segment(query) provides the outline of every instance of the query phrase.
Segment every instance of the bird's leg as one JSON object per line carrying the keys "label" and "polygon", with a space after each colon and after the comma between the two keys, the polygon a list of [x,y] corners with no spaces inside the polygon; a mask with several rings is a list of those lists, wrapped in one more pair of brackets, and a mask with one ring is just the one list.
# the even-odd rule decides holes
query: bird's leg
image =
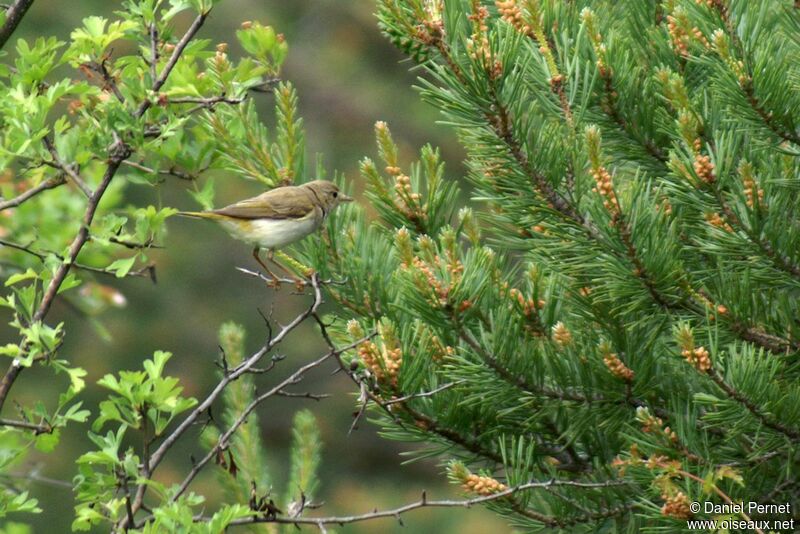
{"label": "bird's leg", "polygon": [[279,262],[274,258],[274,250],[270,249],[267,255],[267,259],[277,266],[283,271],[291,278],[293,279],[298,291],[302,291],[302,288],[307,284],[306,281],[300,278]]}
{"label": "bird's leg", "polygon": [[[261,259],[259,255],[260,247],[255,247],[253,251],[253,257],[269,275],[273,280],[272,282],[268,282],[268,286],[277,288],[280,285],[279,278]],[[272,251],[269,251],[269,255],[271,255]]]}

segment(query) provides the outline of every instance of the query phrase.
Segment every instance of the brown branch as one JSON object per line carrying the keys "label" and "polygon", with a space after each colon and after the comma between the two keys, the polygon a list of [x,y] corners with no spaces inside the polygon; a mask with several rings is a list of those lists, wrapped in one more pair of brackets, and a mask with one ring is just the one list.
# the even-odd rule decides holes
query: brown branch
{"label": "brown branch", "polygon": [[800,135],[796,134],[776,123],[774,116],[771,112],[766,111],[754,92],[752,81],[749,81],[741,86],[747,101],[762,120],[769,130],[784,140],[800,146]]}
{"label": "brown branch", "polygon": [[[44,262],[48,255],[51,255],[64,262],[64,256],[51,251],[46,251],[38,252],[24,245],[1,239],[0,240],[0,245],[18,250],[26,253],[35,257],[41,261]],[[80,270],[111,276],[117,277],[117,273],[106,269],[90,266],[74,262],[73,267]],[[153,274],[154,266],[150,265],[136,271],[131,271],[125,276],[137,276],[153,278]]]}
{"label": "brown branch", "polygon": [[[266,344],[238,365],[228,370],[214,388],[206,397],[161,443],[159,447],[153,452],[147,465],[143,467],[142,471],[152,474],[168,452],[178,440],[212,405],[230,383],[249,371],[264,356],[287,337],[290,333],[309,317],[315,314],[323,299],[317,274],[313,274],[311,280],[311,284],[314,290],[314,297],[311,306],[297,316],[276,335],[270,338]],[[146,490],[148,485],[144,484],[138,487],[132,507],[135,514],[141,508]],[[127,518],[123,518],[119,526],[124,529],[127,525]]]}
{"label": "brown branch", "polygon": [[[90,198],[82,220],[80,229],[70,245],[67,256],[58,268],[46,289],[41,302],[32,318],[33,323],[40,322],[47,314],[64,280],[69,272],[82,248],[89,238],[89,228],[94,218],[97,208],[102,197],[112,180],[122,161],[130,156],[130,148],[118,139],[110,148],[111,156],[100,184]],[[0,410],[1,410],[12,385],[22,371],[23,367],[19,359],[15,358],[0,381]]]}
{"label": "brown branch", "polygon": [[50,424],[38,424],[25,421],[0,418],[0,427],[11,427],[20,428],[33,431],[35,435],[52,433],[54,429]]}
{"label": "brown branch", "polygon": [[[187,31],[176,45],[167,63],[156,80],[154,80],[151,90],[155,94],[165,83],[169,75],[176,65],[184,50],[189,43],[202,26],[211,11],[199,13]],[[151,99],[144,99],[135,112],[133,117],[140,118],[152,105]]]}
{"label": "brown branch", "polygon": [[164,106],[171,104],[197,104],[184,113],[183,118],[204,109],[213,109],[215,105],[222,103],[233,105],[238,105],[245,101],[246,97],[235,98],[222,95],[211,97],[182,97],[168,98],[164,97],[159,99],[159,105]]}
{"label": "brown branch", "polygon": [[272,93],[275,86],[281,82],[281,78],[277,77],[273,77],[264,80],[263,82],[253,86],[248,87],[248,91],[263,93]]}
{"label": "brown branch", "polygon": [[459,332],[459,337],[469,345],[491,369],[507,382],[532,395],[541,395],[556,400],[583,403],[601,402],[605,400],[602,396],[588,396],[574,392],[553,390],[544,386],[537,386],[529,383],[524,377],[519,374],[515,374],[500,364],[496,356],[492,355],[483,348],[474,337],[462,329]]}
{"label": "brown branch", "polygon": [[172,166],[168,169],[153,169],[142,164],[127,160],[123,162],[126,165],[149,174],[157,175],[161,174],[162,175],[172,176],[183,180],[192,181],[197,180],[197,174],[203,172],[208,169],[202,169],[196,174],[183,171]]}
{"label": "brown branch", "polygon": [[292,392],[283,390],[279,390],[275,395],[284,397],[293,398],[297,398],[308,399],[318,401],[331,397],[331,394],[317,394],[309,392]]}
{"label": "brown branch", "polygon": [[617,93],[613,84],[613,75],[610,67],[604,65],[599,71],[603,82],[603,86],[605,94],[605,100],[601,108],[619,127],[623,132],[636,141],[655,159],[661,164],[665,164],[669,160],[663,152],[652,140],[642,136],[636,128],[621,115],[617,102]]}
{"label": "brown branch", "polygon": [[107,55],[104,55],[99,62],[92,62],[84,63],[83,66],[98,73],[102,78],[104,83],[102,89],[104,91],[110,89],[118,100],[120,102],[124,104],[126,100],[124,96],[119,89],[113,75],[108,70],[106,64],[108,60]]}
{"label": "brown branch", "polygon": [[800,266],[796,264],[787,256],[775,250],[770,242],[763,239],[739,218],[722,195],[718,188],[713,183],[708,187],[717,201],[728,223],[742,230],[749,239],[773,264],[776,268],[787,273],[800,280]]}
{"label": "brown branch", "polygon": [[33,3],[34,0],[17,0],[12,4],[10,5],[6,11],[6,20],[0,31],[0,49],[2,49],[17,27],[26,13]]}
{"label": "brown branch", "polygon": [[156,26],[154,23],[149,26],[150,42],[150,50],[151,54],[150,61],[150,67],[151,81],[154,82],[157,76],[157,65],[160,58],[158,48],[158,31]]}
{"label": "brown branch", "polygon": [[131,498],[129,486],[127,476],[124,472],[120,476],[121,480],[121,484],[125,494],[125,502],[126,514],[128,519],[129,525],[133,528],[137,528],[131,503]]}
{"label": "brown branch", "polygon": [[220,436],[215,445],[200,461],[195,464],[190,472],[185,478],[171,498],[172,502],[176,501],[188,488],[191,482],[208,463],[221,451],[225,450],[232,436],[259,404],[276,395],[285,395],[283,388],[300,382],[308,371],[319,366],[333,356],[341,354],[356,347],[369,338],[365,337],[361,339],[335,351],[330,351],[319,358],[301,367],[277,385],[266,392],[254,398],[231,425],[225,433]]}
{"label": "brown branch", "polygon": [[[505,499],[523,491],[535,489],[545,489],[564,486],[576,488],[595,489],[604,489],[617,486],[626,485],[624,481],[610,480],[603,482],[583,482],[553,479],[545,482],[534,481],[514,486],[493,494],[461,500],[428,500],[424,491],[421,500],[393,509],[381,511],[374,511],[358,515],[344,516],[312,517],[289,517],[285,516],[269,517],[257,517],[234,520],[228,526],[248,525],[255,523],[274,523],[299,525],[303,524],[314,525],[321,529],[325,525],[341,525],[383,518],[393,518],[398,519],[403,514],[419,508],[434,507],[457,507],[468,508],[475,505]],[[557,523],[558,519],[545,516]]]}
{"label": "brown branch", "polygon": [[72,165],[67,165],[61,160],[51,139],[47,135],[42,139],[53,160],[54,165],[69,177],[84,194],[87,198],[91,198],[92,193],[90,188],[86,184],[80,177],[74,169]]}
{"label": "brown branch", "polygon": [[189,103],[198,104],[202,107],[211,107],[218,103],[225,103],[234,105],[242,103],[245,99],[244,97],[236,98],[228,97],[224,95],[212,97],[176,97],[167,99],[165,103],[170,104],[187,104]]}
{"label": "brown branch", "polygon": [[44,191],[58,187],[62,185],[66,182],[65,177],[62,175],[45,180],[38,185],[9,200],[0,202],[0,211],[19,206],[31,198]]}

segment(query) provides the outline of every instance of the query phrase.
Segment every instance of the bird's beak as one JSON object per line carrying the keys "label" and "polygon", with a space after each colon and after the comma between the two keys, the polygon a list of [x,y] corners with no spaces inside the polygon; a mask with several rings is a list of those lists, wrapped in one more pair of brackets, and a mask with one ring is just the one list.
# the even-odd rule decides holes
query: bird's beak
{"label": "bird's beak", "polygon": [[354,199],[342,193],[339,193],[338,198],[339,202],[352,202]]}

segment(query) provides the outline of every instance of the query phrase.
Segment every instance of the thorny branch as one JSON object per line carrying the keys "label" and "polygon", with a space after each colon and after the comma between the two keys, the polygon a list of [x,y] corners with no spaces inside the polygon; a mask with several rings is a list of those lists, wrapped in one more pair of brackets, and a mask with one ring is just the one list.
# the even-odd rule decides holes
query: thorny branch
{"label": "thorny branch", "polygon": [[[319,366],[333,356],[337,356],[356,347],[371,337],[370,335],[339,349],[330,351],[319,358],[301,367],[274,387],[264,393],[257,396],[242,412],[224,434],[222,434],[215,445],[201,460],[197,462],[172,497],[173,502],[179,498],[186,490],[191,482],[207,463],[228,446],[229,441],[238,428],[243,424],[256,407],[271,397],[278,395],[287,395],[283,388],[300,382],[307,372]],[[305,397],[306,394],[299,394]]]}
{"label": "thorny branch", "polygon": [[[172,432],[166,436],[157,449],[153,451],[147,464],[142,466],[142,472],[152,475],[167,453],[187,430],[204,414],[208,411],[216,400],[230,383],[247,373],[267,354],[280,343],[295,329],[308,318],[316,315],[317,311],[323,300],[320,282],[316,274],[311,277],[310,283],[313,288],[313,301],[309,308],[302,312],[273,336],[258,350],[235,367],[229,368],[227,372],[202,402],[198,404]],[[147,485],[140,485],[137,489],[132,505],[133,514],[142,508]],[[119,528],[124,530],[128,525],[127,517],[120,522]],[[332,348],[325,358],[332,355],[338,357],[337,349]],[[186,486],[197,473],[193,473],[186,483]],[[289,384],[283,383],[278,390]],[[304,369],[299,377],[309,369]]]}

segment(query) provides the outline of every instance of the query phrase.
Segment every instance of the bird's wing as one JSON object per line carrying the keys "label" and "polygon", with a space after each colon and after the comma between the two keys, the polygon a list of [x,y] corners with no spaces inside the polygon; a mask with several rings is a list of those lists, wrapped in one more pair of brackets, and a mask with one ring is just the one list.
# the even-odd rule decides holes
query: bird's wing
{"label": "bird's wing", "polygon": [[242,219],[256,219],[260,218],[283,219],[294,219],[307,217],[315,208],[308,194],[299,187],[289,186],[271,190],[254,197],[240,201],[220,209],[214,210],[216,214]]}

